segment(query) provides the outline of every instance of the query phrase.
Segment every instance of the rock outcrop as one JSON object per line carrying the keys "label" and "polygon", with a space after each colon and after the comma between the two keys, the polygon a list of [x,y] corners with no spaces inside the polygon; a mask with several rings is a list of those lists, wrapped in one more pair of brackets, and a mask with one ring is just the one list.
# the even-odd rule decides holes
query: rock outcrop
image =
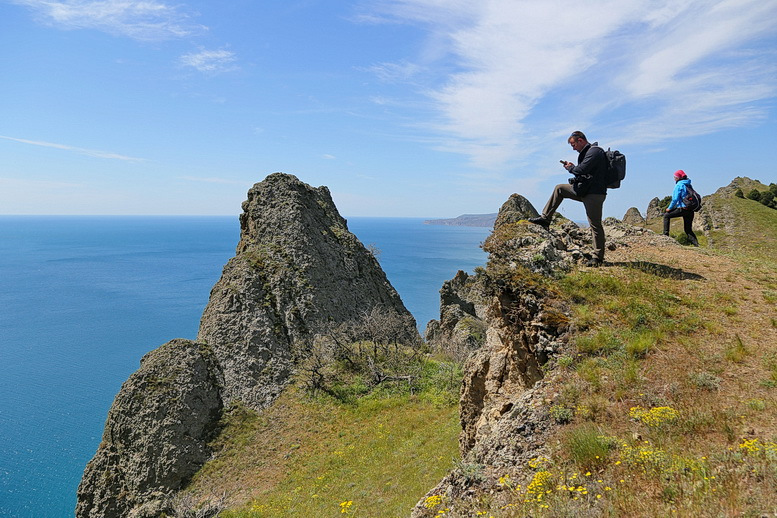
{"label": "rock outcrop", "polygon": [[539,214],[532,204],[524,197],[514,192],[509,198],[501,207],[494,223],[494,228],[502,226],[509,223],[515,223],[522,220],[526,220],[530,218],[538,217]]}
{"label": "rock outcrop", "polygon": [[346,221],[339,214],[326,187],[312,188],[290,175],[275,173],[250,189],[240,218],[241,234],[236,256],[226,264],[221,278],[211,291],[210,299],[201,319],[198,340],[210,344],[224,372],[224,396],[227,400],[238,399],[255,408],[266,406],[275,398],[288,380],[297,356],[304,356],[308,341],[327,324],[337,324],[352,320],[378,306],[402,315],[410,316],[395,289],[391,286],[376,259],[348,229]]}
{"label": "rock outcrop", "polygon": [[136,517],[155,516],[165,507],[165,498],[170,491],[180,489],[210,456],[207,445],[216,432],[222,409],[220,393],[220,370],[209,347],[187,340],[173,340],[149,353],[142,359],[140,368],[124,383],[109,412],[100,447],[86,469],[78,490],[77,517]]}
{"label": "rock outcrop", "polygon": [[437,347],[443,347],[462,360],[471,352],[484,346],[486,335],[485,321],[488,298],[482,291],[483,285],[477,281],[477,276],[473,277],[460,270],[453,279],[446,281],[440,291],[440,320],[431,320],[427,325],[425,333],[425,340],[431,345]]}
{"label": "rock outcrop", "polygon": [[[483,245],[489,256],[487,267],[478,269],[472,277],[460,271],[454,279],[445,283],[441,292],[441,321],[432,321],[427,329],[438,347],[446,347],[445,340],[465,342],[467,330],[475,330],[478,335],[485,329],[483,345],[471,353],[465,364],[460,399],[460,417],[462,429],[459,439],[462,462],[426,495],[443,495],[449,504],[477,496],[497,485],[497,480],[504,475],[519,476],[519,470],[531,460],[544,454],[546,441],[558,425],[549,414],[555,382],[552,378],[561,374],[551,366],[558,356],[569,352],[568,337],[576,331],[570,322],[568,307],[553,292],[543,288],[542,276],[555,276],[590,257],[591,234],[572,222],[554,222],[548,230],[512,215],[516,194],[503,206],[492,233]],[[673,240],[641,227],[636,227],[609,217],[605,222],[608,250],[627,246],[640,236],[649,235],[663,246],[680,246]],[[435,516],[421,500],[412,512],[413,517]],[[478,343],[474,335],[469,343]]]}
{"label": "rock outcrop", "polygon": [[623,217],[621,222],[636,226],[644,226],[646,222],[645,218],[644,218],[636,207],[630,207],[627,211]]}
{"label": "rock outcrop", "polygon": [[646,210],[645,218],[648,222],[653,219],[658,218],[662,218],[664,212],[659,205],[661,200],[657,196],[650,201]]}
{"label": "rock outcrop", "polygon": [[240,218],[241,236],[235,257],[229,261],[213,289],[201,321],[197,341],[174,340],[149,353],[121,389],[109,411],[102,442],[86,468],[77,495],[76,518],[153,518],[164,512],[172,494],[184,486],[211,455],[207,445],[218,433],[223,410],[239,402],[257,410],[269,404],[284,389],[297,363],[305,358],[310,342],[325,326],[356,320],[375,308],[398,313],[408,327],[407,332],[417,336],[415,323],[373,255],[348,231],[346,221],[340,216],[326,187],[312,188],[290,175],[275,173],[250,189]]}
{"label": "rock outcrop", "polygon": [[[468,329],[484,335],[481,347],[470,354],[464,366],[464,377],[460,395],[460,418],[462,427],[459,442],[462,464],[446,476],[428,495],[446,495],[446,501],[451,502],[477,493],[479,483],[492,482],[538,454],[552,425],[542,395],[544,365],[564,347],[564,337],[570,326],[566,307],[536,281],[539,276],[568,269],[576,262],[590,256],[584,249],[590,246],[590,235],[571,222],[553,225],[547,230],[540,226],[527,223],[515,209],[519,196],[514,194],[503,206],[497,218],[493,232],[483,245],[489,255],[488,265],[471,276],[460,271],[454,279],[445,283],[441,292],[441,320],[431,322],[427,330],[427,337],[432,333],[439,346],[445,347],[445,340],[462,340]],[[422,502],[413,510],[413,516],[428,516],[429,512]],[[466,466],[477,466],[479,473],[475,481]],[[537,212],[523,207],[520,212],[525,215]],[[464,319],[471,321],[467,326],[460,326]]]}

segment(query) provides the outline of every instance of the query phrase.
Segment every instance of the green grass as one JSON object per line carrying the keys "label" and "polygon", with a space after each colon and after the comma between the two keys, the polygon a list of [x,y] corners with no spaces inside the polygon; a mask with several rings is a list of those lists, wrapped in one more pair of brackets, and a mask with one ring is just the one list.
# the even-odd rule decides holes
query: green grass
{"label": "green grass", "polygon": [[736,251],[738,250],[759,256],[771,257],[777,246],[777,211],[752,200],[733,197],[722,199],[715,199],[710,202],[716,210],[727,210],[733,219],[733,224],[730,228],[713,230],[710,233],[716,248],[722,248]]}
{"label": "green grass", "polygon": [[577,467],[581,470],[595,470],[603,466],[607,461],[611,450],[615,449],[616,443],[612,438],[606,436],[596,427],[586,423],[585,425],[573,428],[567,433],[563,440],[563,447]]}
{"label": "green grass", "polygon": [[243,518],[289,516],[340,516],[341,502],[351,502],[350,512],[363,516],[406,516],[414,504],[451,468],[458,453],[457,437],[459,429],[457,408],[453,407],[439,408],[432,403],[415,398],[400,397],[366,402],[347,408],[331,402],[309,402],[301,407],[319,413],[323,406],[328,412],[313,445],[308,448],[288,446],[290,460],[286,467],[286,473],[275,486],[259,495],[244,507],[224,513],[224,517]]}
{"label": "green grass", "polygon": [[423,377],[412,394],[398,383],[393,389],[388,385],[346,403],[326,395],[313,397],[297,386],[291,387],[271,406],[259,413],[237,405],[225,414],[222,433],[212,446],[219,454],[202,468],[189,490],[202,498],[227,492],[233,506],[221,514],[221,518],[248,518],[290,516],[341,516],[345,514],[375,517],[408,516],[411,508],[457,463],[459,425],[457,395],[462,373],[447,362],[428,359],[424,362]]}

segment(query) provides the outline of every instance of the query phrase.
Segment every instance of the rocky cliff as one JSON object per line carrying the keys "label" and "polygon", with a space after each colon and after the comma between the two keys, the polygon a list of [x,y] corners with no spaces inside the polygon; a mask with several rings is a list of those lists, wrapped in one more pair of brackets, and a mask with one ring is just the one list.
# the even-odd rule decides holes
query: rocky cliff
{"label": "rocky cliff", "polygon": [[[460,394],[460,416],[462,431],[458,442],[463,461],[426,495],[443,495],[447,503],[473,498],[497,484],[496,480],[544,453],[547,439],[558,424],[549,414],[548,402],[554,398],[553,378],[560,374],[552,366],[560,354],[569,352],[568,338],[576,331],[570,322],[568,307],[542,279],[553,277],[590,257],[590,233],[571,222],[556,221],[549,229],[526,223],[526,217],[537,212],[521,196],[514,195],[501,207],[493,232],[483,245],[489,256],[488,264],[472,276],[460,271],[453,280],[445,282],[441,292],[441,318],[427,326],[427,339],[439,346],[452,343],[466,344],[472,352],[465,364],[463,382]],[[647,235],[664,246],[679,246],[674,240],[609,218],[605,223],[608,250],[629,246],[631,240]],[[434,515],[423,498],[412,512],[414,517]]]}
{"label": "rocky cliff", "polygon": [[346,221],[338,214],[327,187],[312,188],[292,176],[276,173],[250,189],[240,217],[241,233],[236,256],[226,264],[221,278],[212,290],[200,324],[198,340],[212,345],[218,362],[224,369],[224,398],[238,399],[257,409],[265,406],[275,398],[288,380],[297,356],[305,355],[308,340],[329,323],[336,324],[352,320],[378,306],[405,316],[409,314],[374,257],[348,229]]}
{"label": "rocky cliff", "polygon": [[326,187],[313,188],[290,175],[275,173],[250,189],[240,217],[241,235],[235,257],[228,262],[219,281],[215,284],[202,318],[197,341],[174,340],[147,354],[140,367],[124,384],[110,409],[101,443],[93,459],[88,464],[78,489],[77,518],[157,518],[168,507],[172,493],[184,487],[210,455],[208,444],[218,433],[223,410],[238,402],[256,409],[266,406],[284,389],[298,361],[305,358],[311,339],[326,326],[355,320],[377,307],[405,316],[409,333],[417,333],[414,322],[372,254],[348,230],[346,221],[340,216]]}

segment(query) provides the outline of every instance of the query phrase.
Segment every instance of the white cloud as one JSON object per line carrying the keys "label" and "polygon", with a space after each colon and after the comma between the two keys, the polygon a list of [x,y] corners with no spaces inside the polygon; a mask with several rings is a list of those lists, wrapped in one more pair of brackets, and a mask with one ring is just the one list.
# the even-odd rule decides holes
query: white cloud
{"label": "white cloud", "polygon": [[12,0],[16,4],[25,6],[37,13],[48,23],[67,29],[94,29],[139,40],[153,41],[184,37],[207,30],[204,26],[196,24],[192,21],[193,13],[184,12],[178,5],[170,5],[154,0],[23,0]]}
{"label": "white cloud", "polygon": [[193,68],[203,73],[214,74],[222,73],[236,70],[239,68],[235,65],[236,59],[234,52],[221,49],[222,50],[200,50],[199,52],[187,54],[180,57],[180,61],[181,65]]}
{"label": "white cloud", "polygon": [[407,82],[420,72],[421,68],[418,64],[406,62],[400,63],[382,63],[371,66],[367,69],[378,77],[381,81],[388,82]]}
{"label": "white cloud", "polygon": [[403,56],[394,67],[383,62],[372,69],[380,78],[392,71],[412,70],[412,60],[423,61],[434,55],[445,61],[441,77],[429,80],[424,90],[437,117],[432,125],[440,148],[468,155],[475,166],[500,168],[521,160],[573,128],[608,133],[622,141],[644,138],[646,129],[655,140],[703,134],[747,124],[764,116],[766,108],[758,104],[777,95],[777,60],[773,59],[777,3],[758,0],[605,0],[585,5],[567,0],[482,0],[478,2],[451,0],[389,0],[374,4],[370,22],[383,21],[421,25],[428,33],[429,43],[444,50],[431,53],[418,48],[418,56]]}
{"label": "white cloud", "polygon": [[0,135],[0,139],[12,141],[26,144],[75,152],[79,154],[100,158],[120,160],[123,161],[140,162],[144,161],[144,159],[122,155],[110,152],[86,149],[69,145],[23,139]]}

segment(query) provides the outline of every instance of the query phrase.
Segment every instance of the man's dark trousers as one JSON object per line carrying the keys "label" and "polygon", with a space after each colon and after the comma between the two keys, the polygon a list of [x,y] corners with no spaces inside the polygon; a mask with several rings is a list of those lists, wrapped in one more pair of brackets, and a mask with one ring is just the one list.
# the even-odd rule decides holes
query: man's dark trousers
{"label": "man's dark trousers", "polygon": [[568,184],[559,184],[554,188],[553,192],[542,213],[543,218],[549,221],[564,199],[570,199],[584,203],[584,205],[587,217],[592,233],[594,245],[594,252],[599,260],[604,260],[605,244],[605,235],[602,223],[602,219],[603,205],[606,198],[606,194],[587,194],[583,196],[578,196],[573,189],[572,185]]}

